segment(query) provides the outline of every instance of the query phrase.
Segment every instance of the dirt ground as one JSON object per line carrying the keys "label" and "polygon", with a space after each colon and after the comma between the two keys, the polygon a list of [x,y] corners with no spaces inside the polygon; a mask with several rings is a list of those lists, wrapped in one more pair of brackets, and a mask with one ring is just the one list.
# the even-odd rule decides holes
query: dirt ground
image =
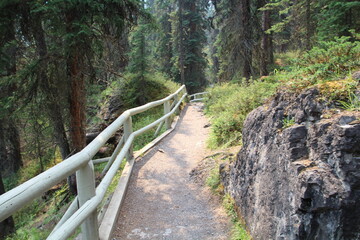
{"label": "dirt ground", "polygon": [[116,229],[113,235],[112,240],[133,239],[201,240],[224,240],[229,238],[231,224],[229,219],[217,200],[208,189],[200,184],[195,183],[189,174],[203,158],[211,153],[206,149],[206,144],[209,128],[207,128],[208,122],[201,110],[201,104],[197,103],[186,106],[182,113],[176,129],[166,137],[145,156],[136,163],[130,182],[124,205],[121,210]]}

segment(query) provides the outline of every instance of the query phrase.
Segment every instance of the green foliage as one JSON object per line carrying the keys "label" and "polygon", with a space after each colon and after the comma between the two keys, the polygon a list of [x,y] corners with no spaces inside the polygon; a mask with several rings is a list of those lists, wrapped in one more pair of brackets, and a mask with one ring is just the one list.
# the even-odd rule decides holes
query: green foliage
{"label": "green foliage", "polygon": [[[163,106],[160,106],[155,108],[134,116],[133,121],[133,130],[135,131],[144,127],[155,121],[161,117],[162,117],[164,113],[163,110]],[[139,150],[147,144],[151,142],[151,141],[155,139],[154,135],[156,130],[156,127],[152,129],[135,138],[134,143],[134,149],[135,151]],[[164,132],[165,131],[165,127],[163,126],[161,132],[160,130],[160,134]]]}
{"label": "green foliage", "polygon": [[[206,27],[204,16],[208,2],[204,1],[183,0],[177,2],[178,4],[177,9],[171,14],[172,30],[172,34],[173,54],[172,58],[173,66],[172,70],[175,81],[184,83],[186,86],[189,93],[195,93],[201,91],[206,85],[205,72],[206,62],[203,50],[206,43],[205,27]],[[184,79],[181,79],[181,74],[183,68]]]}
{"label": "green foliage", "polygon": [[21,228],[16,231],[16,233],[11,236],[7,237],[6,240],[33,240],[46,239],[46,238],[50,232],[49,230],[44,230],[36,228],[31,228],[27,229]]}
{"label": "green foliage", "polygon": [[316,5],[319,10],[316,16],[317,21],[318,25],[317,28],[318,32],[317,35],[320,40],[330,40],[336,37],[343,35],[349,35],[351,29],[356,28],[359,30],[360,20],[360,1],[332,0],[319,0]]}
{"label": "green foliage", "polygon": [[317,87],[326,101],[331,101],[346,100],[349,91],[354,91],[359,82],[353,79],[348,74],[360,68],[360,42],[356,41],[352,43],[348,37],[337,38],[333,41],[321,42],[315,47],[298,58],[292,58],[288,56],[283,56],[276,61],[280,66],[272,75],[268,77],[268,81],[278,81],[282,84],[282,89],[286,90],[295,91],[310,87]]}
{"label": "green foliage", "polygon": [[217,164],[210,172],[210,173],[206,180],[206,184],[210,187],[213,192],[217,192],[216,191],[219,187],[221,183],[220,178],[219,171],[219,167]]}
{"label": "green foliage", "polygon": [[342,76],[348,74],[350,70],[360,67],[360,42],[356,41],[354,42],[350,42],[348,37],[340,37],[342,38],[337,38],[333,41],[322,41],[308,52],[304,54],[302,58],[299,59],[298,65],[303,69],[304,73],[311,77],[310,81],[313,82],[323,79],[327,79]]}
{"label": "green foliage", "polygon": [[269,82],[254,81],[254,82],[248,85],[230,84],[219,85],[209,90],[209,95],[207,96],[205,113],[211,117],[212,127],[209,142],[209,148],[226,147],[240,144],[241,140],[241,134],[244,121],[248,113],[260,105],[275,92],[277,84]]}
{"label": "green foliage", "polygon": [[282,127],[283,129],[293,126],[295,123],[295,119],[293,117],[289,116],[285,117],[282,121],[283,127]]}
{"label": "green foliage", "polygon": [[123,78],[119,78],[115,81],[107,88],[102,92],[102,98],[104,103],[111,97],[116,97],[120,98],[123,105],[124,110],[131,108],[136,107],[142,104],[139,99],[140,97],[144,98],[145,103],[161,99],[176,91],[180,86],[180,85],[172,81],[167,79],[164,75],[158,72],[145,73],[145,77],[142,85],[144,95],[137,91],[138,89],[138,83],[136,78],[136,74],[127,73]]}
{"label": "green foliage", "polygon": [[355,94],[351,92],[350,92],[348,97],[348,101],[343,101],[339,100],[338,102],[342,105],[342,108],[348,111],[360,111],[360,97]]}
{"label": "green foliage", "polygon": [[223,205],[229,217],[230,217],[233,224],[232,231],[231,240],[251,240],[252,238],[246,230],[245,225],[241,223],[238,215],[235,208],[235,202],[233,198],[227,192],[223,198]]}

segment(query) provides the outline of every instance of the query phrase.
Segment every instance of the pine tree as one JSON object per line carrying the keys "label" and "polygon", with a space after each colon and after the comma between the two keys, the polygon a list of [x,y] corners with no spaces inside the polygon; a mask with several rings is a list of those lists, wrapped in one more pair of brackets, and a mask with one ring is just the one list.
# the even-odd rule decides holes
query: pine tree
{"label": "pine tree", "polygon": [[205,31],[204,13],[207,6],[205,2],[201,1],[178,0],[178,8],[173,21],[173,35],[174,45],[177,46],[175,50],[175,61],[178,78],[176,79],[180,82],[185,84],[189,93],[192,93],[200,91],[206,86],[205,72],[206,62],[203,50],[206,42]]}

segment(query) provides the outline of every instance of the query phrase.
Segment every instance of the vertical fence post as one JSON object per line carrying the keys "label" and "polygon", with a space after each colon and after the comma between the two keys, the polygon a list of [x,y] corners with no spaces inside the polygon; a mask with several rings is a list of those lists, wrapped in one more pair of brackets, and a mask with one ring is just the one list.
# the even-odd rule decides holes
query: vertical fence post
{"label": "vertical fence post", "polygon": [[[78,197],[80,207],[88,200],[95,196],[95,184],[94,167],[92,161],[89,161],[87,164],[76,172],[77,181]],[[99,238],[98,228],[97,215],[96,209],[81,225],[82,235],[82,239],[93,240],[98,240]]]}
{"label": "vertical fence post", "polygon": [[[126,143],[127,142],[129,137],[132,133],[133,132],[132,125],[132,118],[133,117],[129,116],[126,121],[125,121],[123,125],[124,127],[124,143]],[[128,152],[126,156],[127,161],[130,161],[132,159],[133,155],[133,146],[131,145]]]}
{"label": "vertical fence post", "polygon": [[[170,111],[170,101],[165,101],[164,104],[164,115],[169,113]],[[170,117],[169,117],[165,119],[165,123],[166,129],[170,129],[171,127],[171,121]]]}
{"label": "vertical fence post", "polygon": [[[179,100],[179,96],[178,95],[179,93],[175,95],[174,100],[175,104],[174,102],[174,106],[176,106]],[[181,107],[178,107],[177,109],[176,107],[175,114],[178,115],[179,113],[179,109]]]}

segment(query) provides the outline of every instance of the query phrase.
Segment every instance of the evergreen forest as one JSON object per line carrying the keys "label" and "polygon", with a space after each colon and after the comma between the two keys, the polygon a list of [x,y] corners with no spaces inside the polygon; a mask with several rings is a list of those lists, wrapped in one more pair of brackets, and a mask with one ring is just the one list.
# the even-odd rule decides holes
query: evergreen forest
{"label": "evergreen forest", "polygon": [[[210,91],[205,111],[212,119],[210,147],[217,148],[241,144],[241,131],[246,115],[277,91],[297,91],[314,85],[320,89],[325,100],[343,108],[360,111],[360,103],[358,95],[360,77],[352,77],[355,72],[360,70],[360,1],[350,0],[114,0],[0,0],[0,195],[83,149],[94,134],[102,130],[114,120],[113,114],[106,113],[113,108],[120,112],[165,97],[184,83],[189,94],[205,91]],[[73,175],[46,194],[43,197],[0,224],[0,239],[44,239],[51,229],[40,230],[37,225],[51,226],[60,218],[55,214],[77,194]],[[139,148],[152,138],[150,134],[137,142]],[[145,125],[152,119],[144,114],[138,120]],[[50,211],[52,216],[44,216],[39,220],[40,212]],[[160,109],[150,113],[155,116],[160,114]]]}

